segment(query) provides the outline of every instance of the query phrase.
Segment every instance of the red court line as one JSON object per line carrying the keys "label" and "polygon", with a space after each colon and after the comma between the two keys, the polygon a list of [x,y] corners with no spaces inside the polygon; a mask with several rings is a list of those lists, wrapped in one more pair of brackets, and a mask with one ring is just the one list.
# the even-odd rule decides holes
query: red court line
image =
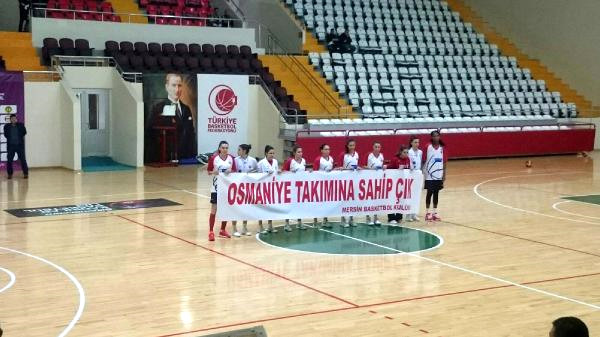
{"label": "red court line", "polygon": [[553,244],[535,240],[521,237],[513,235],[489,230],[471,226],[445,221],[443,221],[453,225],[472,229],[497,235],[513,238],[521,240],[535,243],[571,251],[596,257],[600,257],[600,254],[593,253],[571,248]]}
{"label": "red court line", "polygon": [[356,304],[336,296],[325,292],[305,284],[269,270],[234,257],[226,254],[185,239],[168,233],[147,225],[141,223],[123,216],[119,215],[118,217],[162,234],[176,239],[198,247],[213,253],[224,257],[272,275],[305,288],[342,302],[349,305],[353,307],[358,307],[358,305]]}
{"label": "red court line", "polygon": [[244,325],[260,323],[285,319],[292,318],[308,316],[326,313],[330,313],[339,311],[343,311],[351,309],[356,309],[353,307],[348,307],[344,308],[326,310],[304,313],[291,315],[274,317],[256,320],[229,324],[212,327],[188,331],[184,332],[180,332],[166,335],[156,336],[159,337],[170,337],[212,330],[220,329],[225,328],[229,328]]}
{"label": "red court line", "polygon": [[[312,312],[299,314],[273,317],[257,320],[234,323],[188,331],[158,336],[156,337],[167,337],[178,336],[193,333],[252,324],[313,315],[351,310],[398,303],[442,297],[492,290],[505,288],[516,287],[513,285],[503,285],[481,288],[438,294],[422,296],[398,300],[361,305],[353,303],[295,281],[284,276],[217,251],[188,240],[163,231],[128,218],[118,215],[118,217],[148,229],[203,249],[257,269],[281,278],[296,284],[336,299],[352,306],[350,307],[326,310]],[[592,273],[541,280],[524,282],[523,281],[522,285],[543,283],[571,279],[600,275],[600,271],[596,273]],[[409,323],[401,323],[406,326],[411,326]],[[375,313],[371,309],[369,312]]]}
{"label": "red court line", "polygon": [[[261,323],[285,319],[292,318],[336,312],[367,308],[369,307],[393,304],[435,298],[451,296],[505,288],[516,287],[513,285],[500,285],[502,286],[497,286],[473,289],[461,291],[431,295],[410,298],[392,301],[383,302],[344,308],[318,311],[300,314],[274,317],[257,320],[234,323],[195,330],[158,336],[156,337],[167,337],[178,336],[192,333],[240,326],[257,323]],[[586,277],[600,275],[600,272],[594,273],[557,278],[543,280],[524,282],[523,285],[549,282]],[[402,324],[408,327],[413,326],[410,324],[402,321]],[[370,313],[375,313],[372,309]]]}

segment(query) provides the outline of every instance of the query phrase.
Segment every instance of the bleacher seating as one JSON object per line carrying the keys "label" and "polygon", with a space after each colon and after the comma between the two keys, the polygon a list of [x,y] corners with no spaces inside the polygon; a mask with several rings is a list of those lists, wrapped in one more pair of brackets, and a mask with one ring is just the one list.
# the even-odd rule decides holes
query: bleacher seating
{"label": "bleacher seating", "polygon": [[111,3],[107,1],[85,0],[49,0],[46,7],[47,9],[47,16],[51,18],[60,19],[85,20],[118,22],[122,22],[119,16],[113,14],[113,9]]}
{"label": "bleacher seating", "polygon": [[562,102],[559,92],[548,92],[544,82],[532,78],[529,69],[520,69],[515,58],[501,56],[497,47],[487,43],[483,35],[474,31],[471,24],[463,22],[458,14],[450,10],[446,2],[433,0],[382,1],[376,0],[357,1],[347,0],[284,0],[290,8],[323,43],[330,29],[348,33],[357,52],[352,54],[326,53],[310,53],[310,61],[337,90],[348,99],[354,108],[362,112],[364,117],[434,117],[439,116],[550,115],[557,117],[573,117],[577,114],[575,105]]}
{"label": "bleacher seating", "polygon": [[[149,23],[191,26],[206,26],[207,22],[206,18],[210,18],[215,14],[215,10],[211,5],[209,0],[139,0],[139,6],[144,9],[149,16]],[[162,16],[177,16],[174,18],[160,17]]]}

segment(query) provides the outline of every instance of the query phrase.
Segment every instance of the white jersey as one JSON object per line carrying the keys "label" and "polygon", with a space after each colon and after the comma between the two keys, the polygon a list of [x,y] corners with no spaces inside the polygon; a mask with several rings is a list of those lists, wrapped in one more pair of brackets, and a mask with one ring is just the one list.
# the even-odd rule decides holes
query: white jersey
{"label": "white jersey", "polygon": [[422,168],[422,157],[423,155],[422,150],[418,149],[416,151],[411,148],[410,148],[408,152],[408,156],[410,161],[410,169],[413,170],[421,170]]}
{"label": "white jersey", "polygon": [[235,158],[235,161],[237,172],[245,173],[252,172],[256,172],[257,170],[257,163],[256,159],[248,155],[245,159],[239,156]]}
{"label": "white jersey", "polygon": [[444,164],[445,158],[444,153],[443,146],[438,146],[436,150],[433,145],[429,144],[427,147],[426,160],[424,170],[425,176],[425,180],[442,180],[444,175]]}
{"label": "white jersey", "polygon": [[346,169],[353,169],[354,166],[358,166],[359,159],[359,155],[358,152],[354,152],[354,154],[346,153],[344,153],[343,158],[343,168]]}
{"label": "white jersey", "polygon": [[[225,171],[230,169],[235,170],[235,163],[234,158],[229,154],[224,161],[218,154],[214,154],[209,161],[207,170],[210,172],[214,172],[215,170],[219,172]],[[213,178],[211,192],[216,194],[217,190],[217,178],[216,174]]]}
{"label": "white jersey", "polygon": [[290,164],[289,171],[292,172],[296,172],[305,171],[306,167],[306,162],[304,158],[302,158],[300,163],[296,161],[296,160],[292,158],[290,161],[289,166]]}
{"label": "white jersey", "polygon": [[318,166],[318,171],[323,171],[328,172],[333,170],[334,166],[334,161],[332,157],[330,155],[328,159],[326,159],[320,155],[315,162],[314,166],[315,170]]}
{"label": "white jersey", "polygon": [[278,163],[276,159],[273,159],[271,163],[269,163],[267,159],[265,158],[264,158],[258,162],[258,172],[263,173],[274,173],[278,171]]}
{"label": "white jersey", "polygon": [[370,169],[382,169],[384,164],[384,157],[382,153],[380,153],[377,157],[372,153],[370,153],[368,157],[367,163],[367,167]]}

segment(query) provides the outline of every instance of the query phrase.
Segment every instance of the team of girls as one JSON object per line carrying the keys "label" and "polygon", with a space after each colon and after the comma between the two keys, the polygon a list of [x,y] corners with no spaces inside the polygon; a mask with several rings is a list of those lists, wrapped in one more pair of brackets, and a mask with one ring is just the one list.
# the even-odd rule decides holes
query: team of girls
{"label": "team of girls", "polygon": [[[419,139],[414,136],[410,139],[409,146],[401,145],[395,156],[388,161],[385,160],[380,142],[373,142],[372,151],[368,154],[365,165],[361,168],[359,155],[356,149],[356,140],[350,139],[346,142],[345,149],[336,163],[330,153],[330,147],[327,143],[320,146],[320,155],[313,161],[313,170],[327,172],[334,170],[353,170],[370,169],[374,170],[397,169],[423,170],[425,178],[426,200],[426,221],[437,221],[441,220],[437,212],[439,197],[439,191],[444,188],[446,157],[444,150],[444,144],[438,131],[432,131],[431,136],[431,143],[427,146],[424,159],[423,153],[420,149]],[[214,176],[211,194],[211,205],[209,240],[214,241],[214,235],[213,231],[217,206],[216,175],[237,172],[247,173],[252,172],[271,174],[280,174],[279,165],[275,158],[275,149],[269,145],[265,146],[264,158],[258,162],[252,157],[248,155],[252,146],[245,144],[240,145],[238,149],[238,157],[234,158],[228,154],[228,142],[221,141],[217,152],[210,159],[208,165],[208,174]],[[292,156],[284,162],[283,171],[294,173],[308,170],[306,161],[303,157],[303,148],[294,145]],[[243,221],[243,227],[241,233],[237,228],[237,222],[233,221],[234,236],[251,235],[247,228],[247,222]],[[260,233],[276,233],[277,229],[273,227],[272,220],[268,220],[268,229],[263,228],[263,221],[259,220]],[[402,221],[402,213],[388,214],[388,223],[396,224]],[[367,223],[371,226],[381,225],[377,214],[367,215]],[[315,226],[332,227],[326,216],[320,223],[317,218],[312,219]],[[354,219],[351,215],[348,222],[346,217],[342,217],[341,227],[356,226]],[[220,237],[231,238],[226,229],[226,221],[221,222]],[[418,221],[417,214],[406,214],[406,221]],[[297,229],[306,229],[301,219],[297,219]],[[291,231],[290,220],[286,218],[284,230]],[[430,207],[433,198],[433,209]]]}

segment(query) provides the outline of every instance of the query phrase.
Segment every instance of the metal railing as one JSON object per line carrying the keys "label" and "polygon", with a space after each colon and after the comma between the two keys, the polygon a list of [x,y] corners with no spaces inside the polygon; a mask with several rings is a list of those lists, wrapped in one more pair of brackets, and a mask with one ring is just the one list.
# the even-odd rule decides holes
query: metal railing
{"label": "metal railing", "polygon": [[62,74],[57,71],[32,71],[24,70],[23,73],[24,77],[24,81],[29,82],[59,82],[62,78]]}
{"label": "metal railing", "polygon": [[[524,125],[519,124],[507,125],[501,127],[506,128],[506,132],[515,131],[542,131],[561,130],[584,129],[597,129],[594,123],[564,123],[556,122],[554,123],[544,123]],[[389,135],[402,134],[414,134],[418,132],[425,134],[435,130],[440,130],[445,133],[459,133],[460,130],[467,127],[439,126],[430,126],[424,127],[405,127],[399,128],[395,127],[387,128],[379,128],[376,132],[382,132]],[[361,136],[356,133],[366,133],[365,136],[375,136],[367,132],[375,131],[372,129],[366,129],[348,129],[344,130],[334,129],[311,130],[309,129],[296,131],[296,136],[311,137],[323,137],[323,133],[329,133],[338,137],[350,137]],[[470,133],[481,132],[490,132],[489,128],[498,128],[498,126],[490,124],[481,125],[468,127],[470,129],[476,129],[476,131],[469,131]]]}
{"label": "metal railing", "polygon": [[182,20],[203,21],[206,23],[216,23],[227,22],[226,27],[242,27],[245,20],[232,18],[208,17],[195,17],[168,15],[157,15],[141,13],[104,12],[102,11],[77,10],[69,9],[60,9],[40,7],[33,8],[33,17],[53,18],[48,14],[54,12],[63,14],[68,13],[69,15],[68,19],[80,19],[77,14],[89,14],[100,15],[103,22],[106,17],[107,19],[114,16],[119,16],[121,19],[120,23],[136,23],[136,18],[143,17],[149,19],[163,18],[168,19],[176,19],[179,21],[178,25],[182,25]]}
{"label": "metal railing", "polygon": [[332,114],[336,114],[341,118],[350,115],[352,111],[343,111],[342,106],[329,90],[321,85],[312,75],[308,69],[298,60],[294,54],[288,52],[288,48],[284,47],[271,31],[267,27],[268,32],[267,53],[276,56],[281,63],[292,73],[305,88],[310,95],[320,104],[323,109],[325,115],[331,116]]}
{"label": "metal railing", "polygon": [[113,22],[107,19],[118,15],[121,19],[120,23],[128,23],[126,24],[136,23],[136,18],[145,17],[149,22],[156,21],[157,18],[163,18],[169,20],[176,20],[177,25],[167,24],[167,26],[202,27],[203,26],[189,26],[183,24],[187,20],[195,22],[203,21],[205,26],[211,27],[211,24],[219,24],[226,22],[225,26],[221,25],[212,27],[233,28],[253,28],[256,30],[255,37],[255,43],[257,48],[270,49],[265,38],[263,40],[262,33],[268,31],[269,36],[273,34],[267,28],[258,21],[252,20],[230,18],[208,17],[196,17],[168,15],[152,15],[141,13],[132,13],[92,11],[84,10],[60,9],[56,9],[41,7],[36,7],[32,9],[32,16],[42,18],[52,18],[49,13],[56,12],[65,13],[69,13],[69,19],[80,20],[84,20],[78,15],[85,14],[100,16],[101,21],[106,22]]}

